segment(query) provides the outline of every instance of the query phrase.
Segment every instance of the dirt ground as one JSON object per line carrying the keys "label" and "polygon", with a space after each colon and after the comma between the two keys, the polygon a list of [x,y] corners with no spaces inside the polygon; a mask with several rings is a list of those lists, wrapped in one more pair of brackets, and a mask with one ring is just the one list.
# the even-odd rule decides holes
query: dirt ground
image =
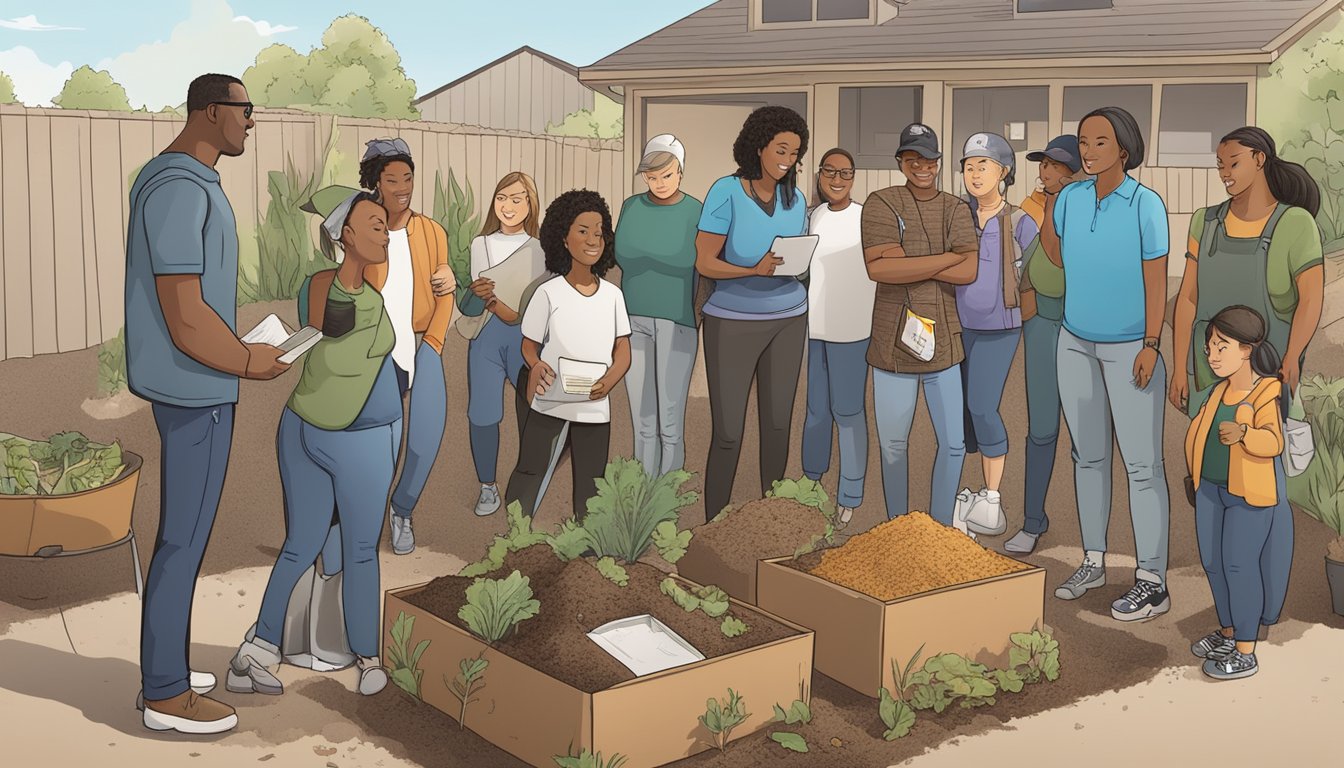
{"label": "dirt ground", "polygon": [[[1047,598],[1045,618],[1062,645],[1062,679],[1002,698],[996,707],[921,718],[909,738],[884,743],[875,702],[819,675],[815,677],[812,725],[803,731],[814,750],[805,756],[788,753],[760,735],[735,744],[723,755],[702,754],[678,765],[804,765],[887,766],[1000,727],[1007,721],[1078,704],[1056,718],[1082,723],[1091,696],[1151,684],[1171,668],[1185,669],[1191,684],[1203,684],[1190,662],[1188,643],[1214,625],[1213,609],[1196,550],[1192,511],[1182,497],[1184,417],[1169,408],[1164,439],[1171,496],[1170,563],[1173,611],[1156,621],[1124,625],[1110,619],[1108,605],[1132,583],[1133,545],[1122,463],[1115,461],[1108,586],[1072,603]],[[285,744],[322,732],[331,742],[375,738],[381,748],[338,765],[509,766],[521,764],[427,706],[417,705],[395,689],[352,703],[344,686],[329,678],[302,683],[298,696],[258,701],[223,695],[241,709],[242,724],[230,745]],[[98,440],[116,439],[145,457],[134,524],[147,566],[158,521],[158,440],[149,408],[106,422],[87,416],[80,405],[94,395],[97,358],[96,349],[0,363],[0,430],[35,437],[75,428]],[[229,476],[202,574],[205,578],[271,566],[284,533],[273,440],[279,415],[298,374],[293,370],[276,382],[243,382]],[[465,342],[451,333],[444,357],[450,404],[444,447],[415,517],[418,546],[440,570],[418,574],[419,581],[449,572],[447,563],[475,560],[505,524],[502,514],[480,520],[471,514],[477,490],[467,442]],[[0,632],[130,590],[133,585],[128,553],[123,549],[55,561],[0,559]],[[1263,679],[1273,675],[1282,643],[1301,639],[1317,625],[1344,628],[1344,620],[1332,614],[1322,561],[1328,532],[1318,522],[1298,513],[1294,573],[1285,619],[1262,650]],[[104,695],[129,703],[134,694],[134,667],[105,669],[96,659],[35,651],[26,659],[32,673],[12,672],[19,648],[0,646],[9,673],[0,678],[0,688],[80,707],[83,686],[114,687]],[[1068,576],[1080,557],[1067,435],[1060,442],[1049,502],[1051,529],[1030,561],[1048,569],[1048,590]],[[1020,353],[1005,393],[1003,410],[1013,444],[1004,477],[1010,535],[1021,524],[1022,441],[1026,435],[1023,374]],[[911,439],[911,507],[926,507],[932,460],[933,431],[921,404]],[[870,434],[866,501],[854,514],[850,532],[862,531],[884,519],[876,435]],[[686,434],[689,470],[702,470],[710,435],[708,401],[700,396],[690,402]],[[732,503],[759,497],[756,438],[748,427]],[[539,515],[538,525],[553,526],[569,514],[569,466],[562,463]],[[1329,375],[1344,375],[1344,348],[1319,335],[1308,368]],[[613,395],[612,453],[629,454],[632,434],[623,389]],[[518,448],[507,399],[498,480],[505,485]],[[119,744],[157,749],[168,740],[138,729],[130,709]],[[248,306],[239,311],[239,325],[246,328],[274,310],[292,322],[292,303]],[[138,636],[133,619],[99,627],[103,637],[134,647]],[[803,393],[799,388],[788,474],[799,476]],[[222,674],[228,648],[209,646],[210,669]],[[979,487],[979,461],[971,456],[964,469],[964,484]],[[694,506],[683,512],[683,527],[703,522],[703,509]],[[1275,691],[1304,704],[1316,690]],[[284,730],[269,721],[296,707]],[[209,758],[217,746],[202,741],[192,750]],[[1312,732],[1322,747],[1332,738],[1328,730]],[[833,490],[837,457],[823,483]],[[1332,692],[1333,719],[1338,722],[1340,697]],[[968,756],[965,762],[949,757],[939,764],[977,764]],[[384,563],[401,561],[384,546]],[[354,727],[329,727],[334,719]]]}

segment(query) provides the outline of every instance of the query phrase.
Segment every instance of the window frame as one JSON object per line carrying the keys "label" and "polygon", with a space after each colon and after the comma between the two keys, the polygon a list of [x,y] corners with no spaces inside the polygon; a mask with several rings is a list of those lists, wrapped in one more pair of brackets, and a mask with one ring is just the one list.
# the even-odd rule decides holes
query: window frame
{"label": "window frame", "polygon": [[899,171],[899,164],[893,156],[890,161],[891,165],[875,167],[868,164],[872,156],[861,151],[862,133],[862,92],[866,90],[887,88],[898,89],[909,89],[915,92],[915,114],[913,122],[926,122],[925,103],[927,82],[885,82],[845,84],[838,87],[836,95],[837,99],[837,118],[836,127],[839,144],[844,147],[849,140],[844,121],[845,115],[841,110],[844,100],[842,93],[846,90],[858,91],[858,113],[855,129],[855,146],[848,148],[854,156],[857,171],[866,172]]}
{"label": "window frame", "polygon": [[[1184,165],[1167,165],[1161,163],[1163,151],[1161,147],[1162,119],[1165,112],[1164,103],[1166,87],[1219,86],[1239,86],[1244,88],[1243,110],[1249,113],[1253,107],[1254,99],[1252,87],[1244,80],[1205,80],[1196,82],[1167,82],[1155,87],[1156,93],[1154,101],[1158,108],[1154,118],[1153,141],[1153,167],[1172,168],[1217,169],[1216,159],[1209,165],[1200,166]],[[1247,119],[1237,126],[1253,125],[1254,121]],[[1215,134],[1214,145],[1221,136]]]}
{"label": "window frame", "polygon": [[1095,9],[1055,10],[1023,11],[1019,10],[1018,0],[1013,0],[1013,15],[1015,20],[1032,19],[1048,19],[1096,17],[1115,13],[1114,0],[1112,0],[1112,7]]}
{"label": "window frame", "polygon": [[817,20],[817,0],[811,0],[811,20],[787,22],[767,22],[763,20],[763,7],[765,0],[750,0],[749,31],[804,29],[823,27],[872,26],[877,25],[878,5],[886,0],[868,0],[868,16],[862,19]]}

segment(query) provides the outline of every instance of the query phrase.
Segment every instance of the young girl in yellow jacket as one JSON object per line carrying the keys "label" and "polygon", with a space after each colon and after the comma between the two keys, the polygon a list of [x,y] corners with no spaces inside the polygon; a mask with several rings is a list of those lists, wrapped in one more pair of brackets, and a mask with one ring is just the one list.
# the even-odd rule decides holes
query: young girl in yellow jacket
{"label": "young girl in yellow jacket", "polygon": [[1267,562],[1262,556],[1275,520],[1275,509],[1286,489],[1279,461],[1285,445],[1282,427],[1288,405],[1286,391],[1278,377],[1281,357],[1266,339],[1266,324],[1261,314],[1240,304],[1220,310],[1207,326],[1205,347],[1210,368],[1220,380],[1190,426],[1185,441],[1186,459],[1195,493],[1196,527],[1201,559],[1210,584],[1221,628],[1191,645],[1193,654],[1204,659],[1203,673],[1218,680],[1247,678],[1258,671],[1255,646],[1266,601],[1262,568],[1286,568],[1286,563]]}

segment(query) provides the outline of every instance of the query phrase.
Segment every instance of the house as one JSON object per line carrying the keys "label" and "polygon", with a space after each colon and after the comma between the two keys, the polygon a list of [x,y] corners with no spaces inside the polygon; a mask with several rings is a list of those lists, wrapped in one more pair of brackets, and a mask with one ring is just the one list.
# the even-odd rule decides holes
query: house
{"label": "house", "polygon": [[533,134],[545,134],[548,124],[561,124],[569,113],[594,109],[595,91],[620,102],[620,95],[599,86],[590,86],[579,81],[577,67],[526,45],[415,100],[423,121],[457,123],[497,129],[517,130]]}
{"label": "house", "polygon": [[[809,159],[804,165],[803,187],[810,190],[813,159],[830,146],[843,146],[857,157],[855,197],[903,181],[893,155],[902,126],[918,120],[936,129],[945,152],[942,188],[961,193],[955,155],[969,135],[984,130],[1002,133],[1015,148],[1022,173],[1009,198],[1016,203],[1033,189],[1034,169],[1024,156],[1059,133],[1075,131],[1079,118],[1098,106],[1126,107],[1144,128],[1148,153],[1138,178],[1163,195],[1171,214],[1173,253],[1183,253],[1189,218],[1198,207],[1225,199],[1213,157],[1219,138],[1239,126],[1256,123],[1257,97],[1271,64],[1309,30],[1341,12],[1342,0],[729,0],[721,0],[582,69],[579,79],[593,87],[620,88],[624,95],[627,160],[633,175],[644,140],[659,133],[674,132],[687,147],[686,191],[701,197],[713,180],[734,170],[730,147],[743,118],[758,105],[775,104],[792,107],[807,118],[811,132]],[[1173,273],[1181,269],[1181,259],[1171,259]]]}

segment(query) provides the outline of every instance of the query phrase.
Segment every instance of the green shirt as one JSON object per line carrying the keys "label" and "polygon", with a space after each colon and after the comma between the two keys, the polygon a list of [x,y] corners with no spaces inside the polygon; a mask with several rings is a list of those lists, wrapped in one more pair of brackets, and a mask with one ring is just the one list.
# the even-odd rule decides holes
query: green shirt
{"label": "green shirt", "polygon": [[1219,437],[1219,425],[1225,422],[1235,421],[1236,406],[1224,404],[1220,400],[1206,440],[1201,471],[1202,481],[1225,487],[1228,483],[1230,455],[1230,447],[1222,443]]}
{"label": "green shirt", "polygon": [[393,348],[394,333],[380,294],[366,283],[358,291],[348,292],[337,279],[333,281],[327,298],[339,301],[353,301],[355,305],[355,320],[353,329],[338,338],[324,338],[306,353],[302,375],[287,406],[306,422],[321,429],[342,430],[349,426],[364,407],[385,358]]}
{"label": "green shirt", "polygon": [[1062,268],[1053,264],[1044,250],[1039,236],[1030,245],[1026,254],[1027,264],[1027,274],[1031,285],[1038,295],[1053,298],[1063,298],[1065,290],[1064,272]]}
{"label": "green shirt", "polygon": [[622,208],[615,233],[615,255],[621,270],[621,289],[624,295],[628,314],[666,319],[691,328],[696,326],[693,305],[696,283],[695,261],[696,257],[695,242],[702,210],[701,201],[683,193],[682,199],[671,206],[652,202],[646,193],[627,198]]}
{"label": "green shirt", "polygon": [[[1270,245],[1266,270],[1267,285],[1272,308],[1282,318],[1290,321],[1298,303],[1296,279],[1301,272],[1313,266],[1323,264],[1321,234],[1314,218],[1304,208],[1292,207],[1286,210],[1276,225]],[[1194,245],[1199,245],[1205,226],[1205,209],[1200,209],[1192,216],[1189,236]]]}

